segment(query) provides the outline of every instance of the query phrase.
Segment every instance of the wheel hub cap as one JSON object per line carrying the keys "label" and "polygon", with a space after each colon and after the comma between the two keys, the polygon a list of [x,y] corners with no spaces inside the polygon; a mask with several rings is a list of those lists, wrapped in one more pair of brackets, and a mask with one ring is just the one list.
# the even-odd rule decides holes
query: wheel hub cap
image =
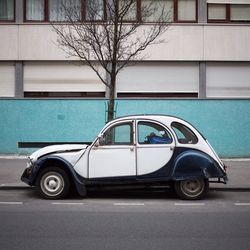
{"label": "wheel hub cap", "polygon": [[64,187],[64,181],[61,175],[55,172],[50,172],[46,174],[45,174],[41,180],[41,188],[43,192],[47,195],[52,197],[57,195],[61,193],[63,191]]}
{"label": "wheel hub cap", "polygon": [[50,180],[48,184],[48,187],[52,189],[55,189],[57,186],[57,182],[54,180]]}
{"label": "wheel hub cap", "polygon": [[199,195],[199,194],[203,192],[204,188],[203,181],[198,179],[196,180],[192,180],[182,181],[181,185],[181,189],[184,194],[190,197],[194,197]]}

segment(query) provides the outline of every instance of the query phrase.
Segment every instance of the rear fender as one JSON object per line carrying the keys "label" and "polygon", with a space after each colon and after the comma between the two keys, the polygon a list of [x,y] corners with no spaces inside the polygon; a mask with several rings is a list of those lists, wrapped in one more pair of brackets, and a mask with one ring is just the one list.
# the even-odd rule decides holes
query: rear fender
{"label": "rear fender", "polygon": [[207,179],[212,178],[217,178],[223,177],[223,174],[217,162],[208,155],[200,151],[190,150],[188,150],[178,155],[174,163],[174,165],[171,176],[173,180],[182,180],[198,178],[203,178]]}

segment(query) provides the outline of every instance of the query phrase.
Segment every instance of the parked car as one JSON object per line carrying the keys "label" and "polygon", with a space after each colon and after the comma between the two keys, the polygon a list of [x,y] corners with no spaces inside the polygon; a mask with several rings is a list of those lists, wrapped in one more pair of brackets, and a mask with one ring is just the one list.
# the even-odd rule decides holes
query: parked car
{"label": "parked car", "polygon": [[206,139],[191,125],[182,119],[170,116],[158,115],[138,115],[136,116],[128,116],[116,119],[106,124],[92,144],[90,145],[81,144],[77,145],[56,145],[43,148],[35,152],[28,157],[28,165],[23,174],[21,180],[34,187],[43,198],[50,199],[58,199],[63,198],[69,193],[70,187],[75,187],[80,196],[86,196],[88,188],[93,186],[138,185],[144,186],[172,184],[179,198],[192,200],[202,198],[208,190],[210,182],[226,183],[227,179],[226,168]]}

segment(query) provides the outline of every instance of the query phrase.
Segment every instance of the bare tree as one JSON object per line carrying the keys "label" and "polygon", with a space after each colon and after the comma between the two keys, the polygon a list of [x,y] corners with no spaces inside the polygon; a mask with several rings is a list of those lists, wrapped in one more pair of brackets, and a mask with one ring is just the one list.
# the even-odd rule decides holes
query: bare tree
{"label": "bare tree", "polygon": [[171,16],[171,8],[166,8],[162,1],[156,1],[142,0],[139,7],[136,0],[85,0],[86,13],[82,14],[80,6],[80,0],[62,0],[61,9],[61,13],[64,17],[65,23],[58,25],[52,22],[53,30],[58,34],[57,43],[69,56],[76,56],[81,62],[90,66],[95,72],[99,78],[108,89],[109,100],[107,121],[113,120],[114,116],[115,99],[117,76],[119,72],[131,62],[141,61],[146,57],[141,54],[148,46],[165,42],[165,40],[161,39],[161,35],[168,29]]}

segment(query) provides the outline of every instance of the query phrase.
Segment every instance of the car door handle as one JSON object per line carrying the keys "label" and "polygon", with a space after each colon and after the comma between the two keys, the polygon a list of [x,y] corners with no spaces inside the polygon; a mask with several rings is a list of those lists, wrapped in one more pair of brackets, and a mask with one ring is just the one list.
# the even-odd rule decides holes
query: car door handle
{"label": "car door handle", "polygon": [[174,147],[171,146],[170,149],[172,152],[174,149]]}

